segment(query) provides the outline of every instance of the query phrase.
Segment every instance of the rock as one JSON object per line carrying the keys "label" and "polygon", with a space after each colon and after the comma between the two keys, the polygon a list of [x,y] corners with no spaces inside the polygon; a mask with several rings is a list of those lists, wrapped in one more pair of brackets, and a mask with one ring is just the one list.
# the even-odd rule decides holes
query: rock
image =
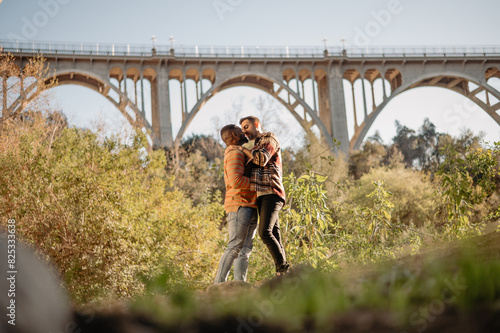
{"label": "rock", "polygon": [[65,292],[61,286],[61,283],[50,264],[36,255],[34,250],[24,244],[16,237],[15,242],[13,238],[4,233],[0,233],[0,287],[0,308],[2,309],[0,327],[0,332],[25,333],[62,333],[75,325],[70,303]]}
{"label": "rock", "polygon": [[218,295],[229,295],[227,294],[233,295],[238,293],[243,290],[245,290],[251,288],[251,285],[246,282],[238,280],[233,280],[235,281],[229,281],[221,283],[215,284],[210,285],[206,290],[208,294],[213,295],[217,294]]}

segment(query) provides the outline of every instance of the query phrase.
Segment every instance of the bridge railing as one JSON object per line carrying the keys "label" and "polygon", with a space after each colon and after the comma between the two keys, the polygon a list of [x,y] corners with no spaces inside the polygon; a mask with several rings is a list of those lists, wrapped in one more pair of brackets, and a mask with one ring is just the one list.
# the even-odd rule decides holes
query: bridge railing
{"label": "bridge railing", "polygon": [[350,46],[345,48],[332,46],[325,47],[317,46],[210,46],[159,45],[117,44],[87,43],[48,42],[0,40],[0,47],[4,52],[19,53],[40,53],[46,55],[52,54],[94,56],[151,56],[155,55],[162,56],[174,55],[178,57],[231,58],[322,58],[326,56],[369,57],[452,57],[463,56],[500,56],[500,46],[376,46],[358,47]]}

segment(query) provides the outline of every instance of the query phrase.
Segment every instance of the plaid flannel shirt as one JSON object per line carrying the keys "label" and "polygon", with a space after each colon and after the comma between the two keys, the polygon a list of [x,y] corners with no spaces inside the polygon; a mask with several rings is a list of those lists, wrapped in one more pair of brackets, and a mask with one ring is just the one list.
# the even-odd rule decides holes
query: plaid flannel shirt
{"label": "plaid flannel shirt", "polygon": [[281,197],[285,201],[286,197],[282,179],[282,165],[280,144],[278,139],[272,132],[266,132],[255,140],[255,145],[251,151],[253,156],[252,165],[251,181],[250,190],[258,192],[269,192],[271,191]]}

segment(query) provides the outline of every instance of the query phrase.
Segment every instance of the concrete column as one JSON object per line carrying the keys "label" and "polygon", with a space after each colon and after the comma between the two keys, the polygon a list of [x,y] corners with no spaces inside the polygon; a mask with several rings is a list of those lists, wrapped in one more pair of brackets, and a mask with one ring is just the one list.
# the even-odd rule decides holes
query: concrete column
{"label": "concrete column", "polygon": [[364,80],[365,80],[363,76],[361,78],[362,88],[363,100],[364,110],[364,114],[366,120],[367,114],[367,105],[366,96]]}
{"label": "concrete column", "polygon": [[385,81],[386,81],[384,77],[382,77],[382,81],[383,93],[383,100],[385,101],[387,99],[387,95],[386,90]]}
{"label": "concrete column", "polygon": [[332,133],[332,125],[330,107],[330,102],[328,84],[328,79],[326,75],[318,81],[318,95],[319,115],[320,119],[326,127],[331,137]]}
{"label": "concrete column", "polygon": [[306,80],[302,81],[301,80],[302,94],[302,98],[304,101],[305,103],[305,96],[304,81]]}
{"label": "concrete column", "polygon": [[200,100],[202,95],[203,97],[204,92],[203,91],[203,82],[202,84],[203,78],[201,72],[200,75]]}
{"label": "concrete column", "polygon": [[27,95],[25,91],[24,80],[25,78],[23,74],[21,74],[19,75],[20,85],[20,94],[21,100],[26,98],[27,96]]}
{"label": "concrete column", "polygon": [[313,102],[314,107],[314,111],[318,111],[316,99],[315,79],[314,73],[313,71],[311,74],[312,84]]}
{"label": "concrete column", "polygon": [[300,98],[300,93],[299,80],[299,76],[297,72],[296,77],[296,82],[297,94]]}
{"label": "concrete column", "polygon": [[24,96],[24,77],[21,73],[21,75],[19,75],[20,85],[20,92],[21,96]]}
{"label": "concrete column", "polygon": [[[288,104],[292,104],[290,102],[290,94],[291,93],[287,92],[287,96]],[[288,80],[286,83],[286,84],[289,89],[290,89],[289,82]]]}
{"label": "concrete column", "polygon": [[153,107],[152,123],[154,133],[155,143],[156,146],[163,147],[167,146],[170,147],[173,145],[173,140],[171,118],[169,95],[168,78],[168,68],[164,65],[160,65],[158,69],[158,73],[155,84],[151,83]]}
{"label": "concrete column", "polygon": [[153,134],[152,132],[153,143],[155,147],[161,147],[161,140],[160,133],[161,135],[160,125],[161,127],[160,118],[160,111],[159,90],[158,77],[151,79],[150,83],[151,87],[151,101],[152,123],[151,122]]}
{"label": "concrete column", "polygon": [[137,95],[137,81],[134,81],[134,103],[137,107],[138,106],[137,103],[138,105],[137,97],[138,93]]}
{"label": "concrete column", "polygon": [[123,81],[124,88],[123,86],[124,97],[125,96],[128,100],[127,86],[126,79],[127,81],[126,68],[124,68]]}
{"label": "concrete column", "polygon": [[181,81],[180,84],[181,102],[182,121],[183,123],[185,120],[185,115],[187,106],[185,106],[184,101],[184,86],[185,82],[183,81]]}
{"label": "concrete column", "polygon": [[353,113],[354,119],[355,128],[356,127],[358,127],[357,114],[356,102],[355,95],[354,83],[352,81],[351,84],[352,95],[353,105],[353,109],[354,115]]}
{"label": "concrete column", "polygon": [[329,87],[330,105],[332,134],[335,139],[340,142],[340,150],[347,154],[349,153],[350,145],[348,133],[346,112],[344,95],[343,78],[338,65],[334,65],[329,74]]}
{"label": "concrete column", "polygon": [[144,79],[142,71],[141,72],[140,76],[141,86],[141,102],[142,112],[145,113],[145,109],[144,92],[144,88],[143,79]]}
{"label": "concrete column", "polygon": [[184,101],[184,105],[185,114],[184,114],[183,115],[183,122],[185,118],[185,115],[186,114],[189,113],[187,99],[187,88],[186,81],[185,70],[183,73],[183,83]]}
{"label": "concrete column", "polygon": [[[303,101],[307,104],[306,100],[305,99],[305,93],[304,84],[305,78],[304,81],[300,81],[301,85],[302,95],[301,97]],[[304,110],[304,114],[303,118],[306,122],[307,120],[307,113],[305,107]],[[300,92],[299,95],[300,97]]]}
{"label": "concrete column", "polygon": [[372,82],[370,82],[372,95],[372,110],[373,112],[376,108],[376,105],[374,93],[374,83]]}
{"label": "concrete column", "polygon": [[118,88],[120,92],[119,101],[120,105],[122,101],[123,91],[123,74],[121,80],[119,77],[117,78],[118,82]]}
{"label": "concrete column", "polygon": [[201,95],[199,95],[199,91],[198,82],[195,82],[196,90],[196,95],[197,101],[199,101],[201,97]]}

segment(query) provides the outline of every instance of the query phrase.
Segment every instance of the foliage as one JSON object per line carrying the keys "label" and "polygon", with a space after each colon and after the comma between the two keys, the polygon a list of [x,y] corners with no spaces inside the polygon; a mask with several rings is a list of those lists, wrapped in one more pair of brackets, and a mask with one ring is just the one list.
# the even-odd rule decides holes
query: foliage
{"label": "foliage", "polygon": [[365,331],[409,332],[418,331],[440,332],[445,327],[451,331],[471,331],[476,327],[483,327],[486,321],[491,329],[498,326],[498,310],[497,305],[500,299],[500,284],[498,278],[500,270],[498,233],[470,241],[435,247],[430,251],[415,258],[408,257],[400,260],[362,266],[352,265],[349,269],[327,273],[305,267],[301,267],[283,278],[271,280],[260,287],[236,292],[225,291],[203,294],[179,293],[170,297],[142,299],[132,305],[134,313],[151,313],[160,324],[158,331],[183,331],[188,324],[191,332],[211,331],[273,331],[300,332],[304,331],[333,332],[337,331],[358,332],[361,328]]}
{"label": "foliage", "polygon": [[387,148],[380,143],[376,141],[365,141],[361,151],[354,152],[350,155],[349,160],[349,173],[355,180],[359,179],[363,175],[369,172],[373,168],[379,167],[385,164],[384,161],[387,156]]}
{"label": "foliage", "polygon": [[203,273],[217,265],[214,250],[218,245],[217,222],[222,212],[219,197],[209,198],[195,207],[181,192],[163,192],[168,180],[164,170],[165,160],[162,150],[145,154],[146,139],[140,130],[132,139],[132,145],[125,145],[110,137],[100,144],[95,133],[74,128],[64,128],[47,121],[47,116],[33,113],[28,119],[3,122],[0,133],[0,216],[16,218],[20,236],[47,255],[58,267],[72,296],[80,302],[87,302],[104,297],[120,297],[140,294],[144,286],[142,280],[153,276],[166,264],[176,267],[195,285],[210,283],[210,276]]}
{"label": "foliage", "polygon": [[422,226],[427,222],[432,221],[435,213],[439,208],[438,204],[434,198],[434,193],[437,189],[435,185],[428,176],[422,172],[405,168],[402,164],[392,168],[382,167],[374,168],[368,173],[362,176],[349,190],[349,200],[362,206],[373,207],[373,201],[367,196],[373,189],[372,183],[381,180],[384,182],[384,187],[393,194],[391,201],[394,203],[394,209],[392,215],[392,223],[402,223],[408,225],[413,224],[418,226]]}
{"label": "foliage", "polygon": [[[172,151],[148,151],[144,134],[140,131],[124,142],[115,137],[102,138],[100,133],[68,127],[63,115],[53,112],[44,113],[44,103],[34,101],[24,111],[8,118],[4,102],[0,133],[0,225],[5,228],[7,218],[15,218],[19,237],[32,244],[55,263],[71,295],[77,304],[131,297],[138,300],[135,304],[168,319],[171,324],[208,316],[214,320],[220,315],[234,315],[239,318],[255,310],[255,302],[269,306],[272,284],[243,296],[243,300],[229,297],[206,301],[202,293],[192,294],[189,290],[201,291],[211,283],[220,257],[226,246],[227,231],[218,229],[223,213],[222,148],[214,138],[194,136]],[[299,272],[287,277],[278,291],[288,306],[274,306],[266,318],[298,331],[307,331],[311,322],[320,330],[331,326],[331,314],[359,308],[397,311],[406,320],[422,307],[440,297],[449,280],[468,287],[456,295],[454,305],[467,308],[499,302],[498,261],[477,262],[486,255],[466,248],[461,255],[438,260],[422,258],[421,252],[431,244],[478,235],[482,221],[498,220],[500,197],[500,142],[486,148],[479,144],[479,137],[467,131],[457,138],[437,133],[427,120],[418,133],[402,126],[393,145],[385,146],[376,138],[365,143],[361,152],[352,154],[349,160],[311,135],[303,149],[283,151],[284,179],[288,200],[280,215],[282,235],[288,259]],[[2,58],[2,83],[8,83],[8,104],[20,97],[20,80],[5,81],[5,76],[29,75],[35,78],[48,74],[42,60],[18,73],[12,58]],[[271,255],[263,243],[256,238],[250,260],[249,283],[265,280],[274,275]],[[37,91],[42,92],[55,81],[34,81],[44,83]],[[384,267],[360,266],[372,262],[385,262]],[[428,318],[416,317],[419,327],[424,327]],[[498,238],[488,242],[488,249],[495,248]],[[259,100],[261,110],[269,107],[266,100]],[[314,267],[318,270],[299,269],[304,266]]]}
{"label": "foliage", "polygon": [[303,148],[291,154],[288,159],[283,161],[284,167],[284,174],[294,174],[299,175],[311,173],[324,177],[323,185],[327,193],[327,197],[331,200],[327,200],[327,205],[332,200],[340,200],[344,195],[344,188],[348,178],[348,164],[345,155],[338,151],[336,147],[330,147],[316,137],[308,135],[306,138],[307,145]]}
{"label": "foliage", "polygon": [[48,65],[46,63],[46,59],[39,55],[39,56],[29,59],[22,69],[16,64],[16,60],[12,55],[3,53],[0,51],[0,85],[4,94],[0,95],[0,109],[1,111],[0,122],[19,116],[21,112],[27,108],[29,103],[38,98],[47,90],[57,85],[57,79],[51,75]]}
{"label": "foliage", "polygon": [[465,234],[471,231],[471,221],[470,217],[473,211],[474,206],[482,203],[485,199],[491,195],[496,188],[495,177],[498,177],[500,157],[500,143],[496,142],[493,147],[487,149],[470,147],[466,150],[464,159],[461,155],[453,146],[447,146],[447,158],[440,167],[438,174],[441,178],[441,191],[447,210],[447,219],[459,232]]}
{"label": "foliage", "polygon": [[392,213],[394,205],[389,199],[393,195],[385,189],[382,181],[372,181],[370,185],[372,190],[364,196],[370,201],[369,205],[362,205],[352,202],[339,203],[335,209],[335,217],[336,223],[335,234],[338,239],[332,247],[333,257],[339,262],[360,263],[375,262],[395,258],[404,246],[410,247],[410,251],[419,248],[421,241],[418,234],[409,232],[409,228],[403,228],[399,222],[392,221]]}
{"label": "foliage", "polygon": [[436,158],[437,149],[440,139],[443,134],[436,132],[435,125],[430,122],[428,118],[426,118],[417,135],[416,135],[414,130],[410,129],[396,121],[397,134],[393,139],[394,143],[403,154],[404,158],[403,161],[407,167],[417,166],[420,169],[425,170],[429,170],[439,162]]}
{"label": "foliage", "polygon": [[[325,188],[326,177],[310,172],[297,177],[292,173],[284,178],[284,184],[287,195],[287,203],[280,212],[279,222],[282,240],[288,260],[293,265],[306,264],[315,267],[327,268],[333,264],[329,262],[330,254],[329,246],[332,242],[332,227],[331,210],[327,207],[328,197]],[[253,252],[249,261],[249,266],[254,269],[249,269],[248,276],[249,281],[260,281],[274,275],[274,266],[268,250],[259,239],[255,239]]]}
{"label": "foliage", "polygon": [[182,141],[180,149],[184,154],[188,155],[193,153],[199,151],[204,158],[210,163],[214,163],[218,158],[219,160],[223,159],[224,155],[225,148],[212,136],[200,135],[194,135],[194,134]]}
{"label": "foliage", "polygon": [[374,198],[374,205],[373,209],[365,208],[363,211],[369,223],[368,230],[371,233],[370,238],[370,242],[375,242],[378,238],[378,241],[385,242],[388,237],[388,231],[393,231],[393,226],[391,223],[391,212],[395,205],[387,199],[393,195],[383,188],[383,182],[378,182],[371,182],[376,188],[367,196],[370,198]]}
{"label": "foliage", "polygon": [[282,220],[282,236],[283,244],[291,261],[317,267],[320,263],[328,258],[328,248],[329,238],[328,231],[331,226],[331,219],[330,212],[327,206],[327,199],[326,191],[323,184],[327,178],[310,172],[308,174],[304,174],[297,178],[293,173],[284,178],[284,184],[288,197],[287,204],[283,209],[281,214]]}
{"label": "foliage", "polygon": [[204,196],[211,196],[225,192],[223,176],[223,166],[224,148],[213,138],[209,136],[193,136],[183,142],[180,147],[165,150],[167,158],[166,169],[167,173],[173,176],[172,182],[167,188],[171,190],[175,189],[183,192],[196,204],[200,202]]}
{"label": "foliage", "polygon": [[383,144],[378,134],[367,139],[362,146],[361,150],[352,152],[349,157],[349,175],[355,180],[359,179],[373,168],[384,166],[392,167],[399,164],[403,164],[407,169],[415,169],[424,171],[433,175],[437,172],[439,167],[447,157],[447,151],[446,147],[453,146],[456,151],[465,154],[466,147],[470,147],[479,148],[482,134],[476,135],[468,130],[463,131],[460,136],[455,138],[449,135],[437,132],[434,125],[426,118],[420,128],[416,131],[405,126],[396,121],[396,135],[394,136],[392,144],[388,145]]}

